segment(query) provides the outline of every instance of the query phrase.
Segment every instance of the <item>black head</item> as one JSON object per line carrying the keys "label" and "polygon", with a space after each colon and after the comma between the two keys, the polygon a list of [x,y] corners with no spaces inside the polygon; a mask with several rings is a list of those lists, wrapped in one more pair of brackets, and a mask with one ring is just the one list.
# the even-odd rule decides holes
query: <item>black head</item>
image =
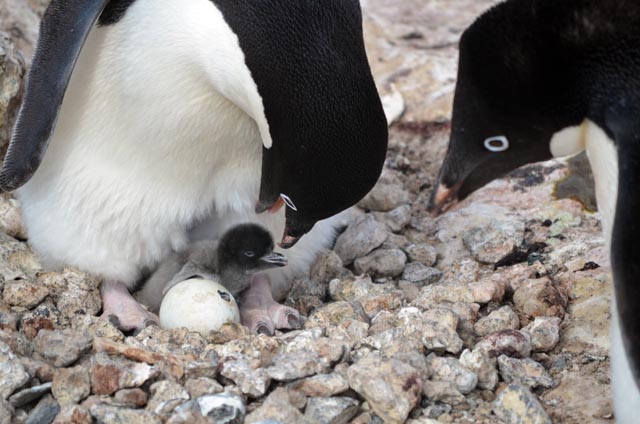
{"label": "black head", "polygon": [[464,32],[460,45],[459,67],[452,120],[452,131],[448,151],[430,202],[430,209],[437,213],[451,200],[460,200],[487,183],[524,164],[550,159],[552,155],[550,144],[553,137],[563,129],[579,125],[586,118],[598,121],[598,103],[609,94],[597,88],[596,75],[609,73],[603,71],[612,59],[611,44],[627,30],[616,21],[628,20],[629,10],[639,10],[627,0],[604,2],[597,0],[510,0],[495,7],[480,17]]}
{"label": "black head", "polygon": [[385,159],[387,143],[387,125],[379,97],[372,77],[364,48],[361,11],[358,0],[276,0],[259,2],[254,0],[213,0],[238,37],[249,69],[261,95],[273,143],[271,148],[263,150],[262,175],[258,211],[270,209],[284,193],[290,206],[285,213],[287,222],[282,247],[290,247],[319,220],[329,217],[355,204],[373,187],[379,176]]}
{"label": "black head", "polygon": [[217,256],[221,273],[231,270],[245,274],[251,274],[275,267],[282,267],[287,265],[287,259],[282,255],[273,251],[274,247],[274,242],[269,232],[261,226],[254,224],[243,224],[231,228],[223,235],[218,246]]}

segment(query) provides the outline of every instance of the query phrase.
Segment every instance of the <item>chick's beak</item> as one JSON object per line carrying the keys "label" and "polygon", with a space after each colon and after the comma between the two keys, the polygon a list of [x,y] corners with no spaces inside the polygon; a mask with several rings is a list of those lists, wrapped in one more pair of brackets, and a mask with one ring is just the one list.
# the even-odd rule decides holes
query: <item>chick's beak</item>
{"label": "chick's beak", "polygon": [[269,266],[278,267],[283,267],[288,264],[288,260],[285,256],[277,252],[273,252],[262,257],[258,260],[263,263]]}

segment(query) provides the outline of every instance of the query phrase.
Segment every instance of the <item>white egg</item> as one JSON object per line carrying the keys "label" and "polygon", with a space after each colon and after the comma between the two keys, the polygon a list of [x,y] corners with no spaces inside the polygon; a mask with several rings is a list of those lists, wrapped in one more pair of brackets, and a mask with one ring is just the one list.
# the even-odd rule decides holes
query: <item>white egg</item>
{"label": "white egg", "polygon": [[168,291],[164,297],[160,307],[159,315],[161,327],[169,329],[185,327],[190,330],[206,334],[212,330],[218,330],[225,322],[240,322],[239,310],[236,301],[226,288],[216,281],[199,278],[191,278],[177,284]]}

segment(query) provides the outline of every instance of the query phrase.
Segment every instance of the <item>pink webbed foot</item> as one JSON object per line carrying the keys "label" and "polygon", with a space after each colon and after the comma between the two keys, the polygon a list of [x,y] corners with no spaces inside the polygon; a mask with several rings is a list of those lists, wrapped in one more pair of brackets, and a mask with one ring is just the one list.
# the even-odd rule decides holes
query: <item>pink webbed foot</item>
{"label": "pink webbed foot", "polygon": [[301,319],[298,311],[294,309],[278,303],[273,299],[269,277],[264,274],[258,274],[253,277],[250,287],[240,296],[239,306],[242,323],[250,329],[253,333],[260,334],[273,335],[276,329],[297,329],[301,327]]}
{"label": "pink webbed foot", "polygon": [[126,331],[135,330],[140,330],[151,325],[159,325],[159,320],[158,316],[150,312],[133,298],[128,289],[124,284],[116,282],[104,281],[101,286],[101,291],[103,306],[103,312],[101,317],[108,320],[122,330]]}

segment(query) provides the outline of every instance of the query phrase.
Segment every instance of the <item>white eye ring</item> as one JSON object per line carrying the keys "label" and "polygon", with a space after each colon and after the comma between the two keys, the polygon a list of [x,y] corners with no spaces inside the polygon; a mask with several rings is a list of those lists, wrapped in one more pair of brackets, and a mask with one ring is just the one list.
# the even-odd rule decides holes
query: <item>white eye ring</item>
{"label": "white eye ring", "polygon": [[484,145],[486,149],[492,152],[503,152],[509,149],[510,144],[506,136],[494,136],[496,137],[491,137],[484,140]]}
{"label": "white eye ring", "polygon": [[281,193],[280,195],[283,200],[288,207],[295,211],[297,211],[297,208],[289,196],[286,195]]}

